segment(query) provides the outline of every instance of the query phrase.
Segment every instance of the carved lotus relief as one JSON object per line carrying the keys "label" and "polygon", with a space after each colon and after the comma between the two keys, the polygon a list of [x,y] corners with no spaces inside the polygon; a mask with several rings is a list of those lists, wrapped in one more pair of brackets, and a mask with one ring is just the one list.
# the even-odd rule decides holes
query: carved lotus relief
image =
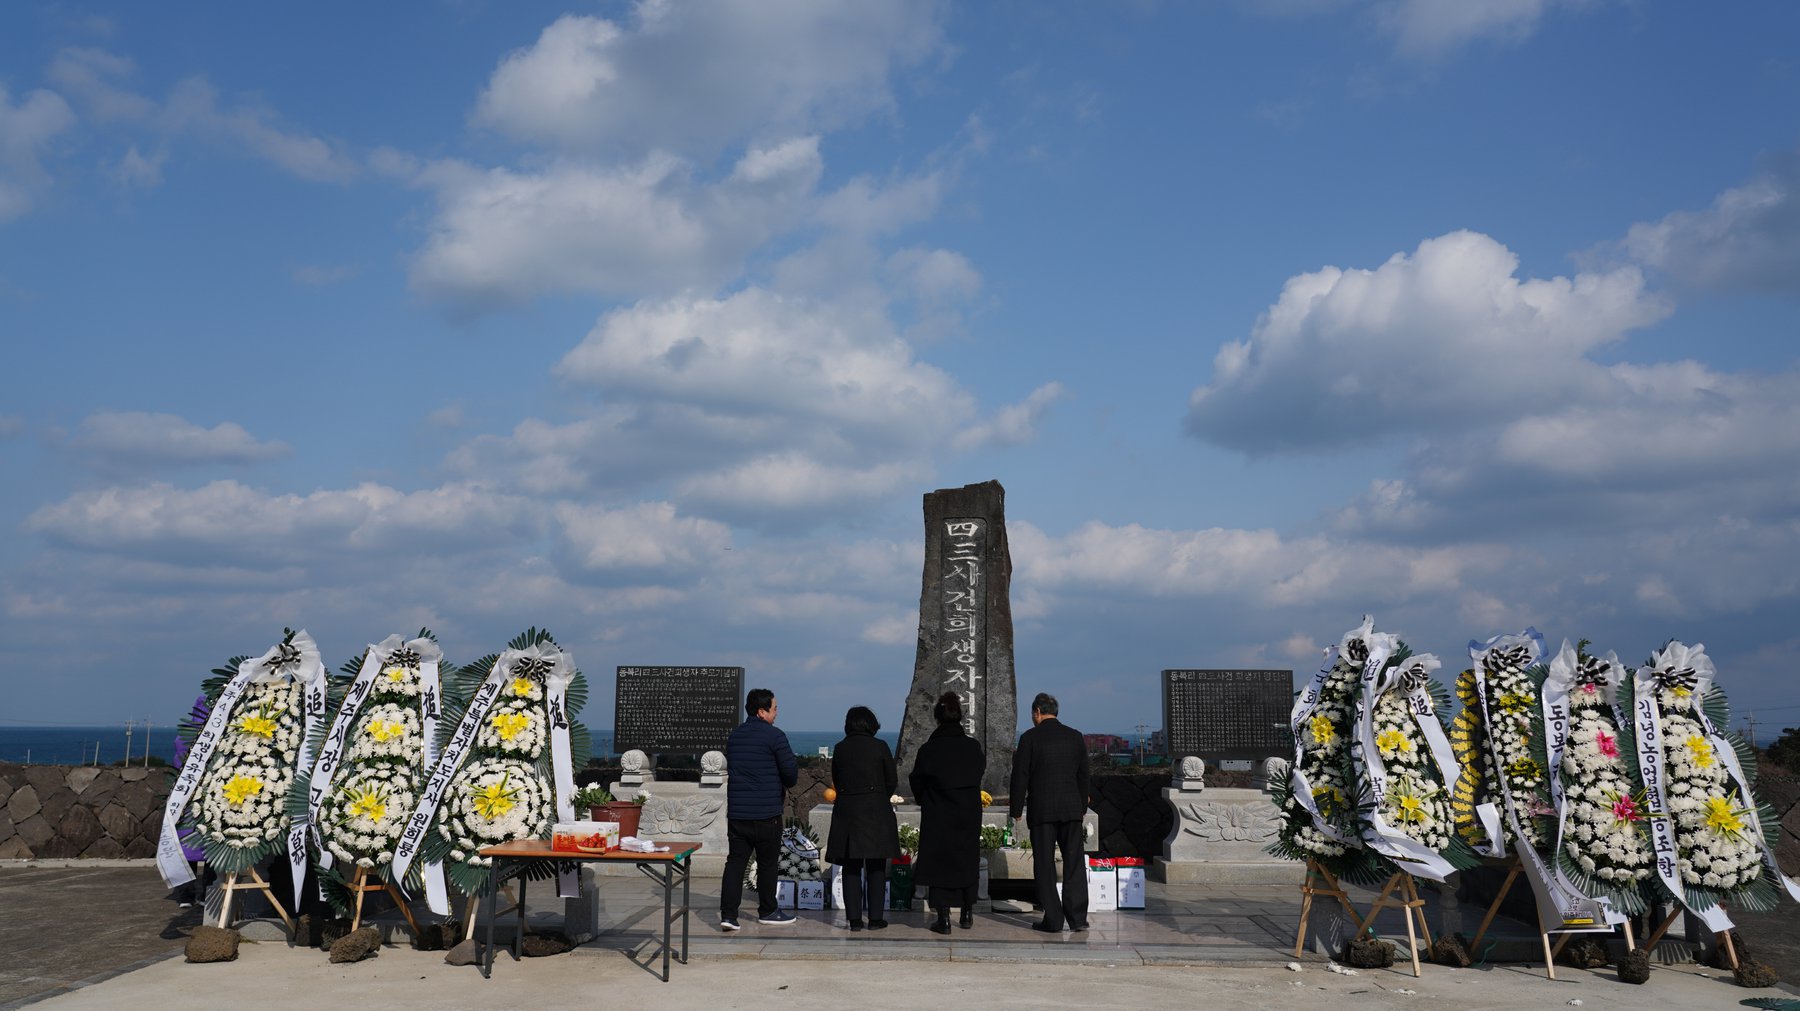
{"label": "carved lotus relief", "polygon": [[670,836],[700,836],[717,818],[723,807],[723,800],[718,798],[694,797],[675,799],[654,797],[644,805],[640,818],[640,834],[651,837]]}
{"label": "carved lotus relief", "polygon": [[1271,840],[1275,837],[1278,827],[1277,811],[1270,805],[1247,805],[1204,802],[1184,804],[1185,809],[1182,820],[1184,831],[1194,834],[1203,840],[1215,842],[1244,842],[1259,843]]}

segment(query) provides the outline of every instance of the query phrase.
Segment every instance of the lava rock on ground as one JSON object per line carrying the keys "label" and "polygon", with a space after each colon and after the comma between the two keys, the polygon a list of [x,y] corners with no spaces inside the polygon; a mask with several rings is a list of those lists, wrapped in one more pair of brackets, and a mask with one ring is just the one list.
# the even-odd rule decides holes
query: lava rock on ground
{"label": "lava rock on ground", "polygon": [[377,955],[382,943],[380,931],[374,926],[360,928],[345,935],[331,945],[329,959],[330,963],[350,963]]}
{"label": "lava rock on ground", "polygon": [[559,933],[548,934],[528,934],[522,940],[521,946],[524,957],[542,957],[566,953],[574,947],[573,943],[565,936]]}
{"label": "lava rock on ground", "polygon": [[476,964],[479,959],[479,953],[478,942],[471,938],[462,941],[449,949],[445,956],[445,963],[456,966],[467,966]]}
{"label": "lava rock on ground", "polygon": [[185,949],[186,961],[193,963],[221,962],[235,960],[238,954],[240,936],[239,931],[211,926],[202,925],[194,927]]}
{"label": "lava rock on ground", "polygon": [[1617,968],[1618,979],[1622,982],[1634,984],[1642,984],[1648,982],[1650,970],[1650,959],[1649,952],[1641,948],[1636,948],[1620,957]]}
{"label": "lava rock on ground", "polygon": [[1740,986],[1751,988],[1761,988],[1772,987],[1780,982],[1779,976],[1774,969],[1765,963],[1750,959],[1742,959],[1733,973],[1734,979]]}
{"label": "lava rock on ground", "polygon": [[1593,938],[1576,938],[1566,945],[1556,958],[1560,964],[1587,969],[1598,968],[1609,964],[1610,958],[1606,944],[1601,940]]}
{"label": "lava rock on ground", "polygon": [[1469,967],[1473,961],[1465,937],[1460,933],[1449,936],[1440,936],[1431,947],[1429,954],[1430,961],[1437,964],[1461,968]]}
{"label": "lava rock on ground", "polygon": [[1396,948],[1394,944],[1377,938],[1364,936],[1356,938],[1350,942],[1346,961],[1351,966],[1357,968],[1380,968],[1394,965]]}

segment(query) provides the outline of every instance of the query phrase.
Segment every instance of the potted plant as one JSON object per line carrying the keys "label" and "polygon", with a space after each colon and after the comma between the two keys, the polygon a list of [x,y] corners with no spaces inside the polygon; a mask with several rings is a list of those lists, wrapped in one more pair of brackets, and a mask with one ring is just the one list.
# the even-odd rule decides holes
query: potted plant
{"label": "potted plant", "polygon": [[647,793],[640,792],[629,801],[619,801],[605,788],[596,784],[585,788],[578,792],[573,800],[573,805],[577,810],[588,809],[591,820],[619,823],[620,837],[637,836],[640,828],[642,806],[651,796]]}

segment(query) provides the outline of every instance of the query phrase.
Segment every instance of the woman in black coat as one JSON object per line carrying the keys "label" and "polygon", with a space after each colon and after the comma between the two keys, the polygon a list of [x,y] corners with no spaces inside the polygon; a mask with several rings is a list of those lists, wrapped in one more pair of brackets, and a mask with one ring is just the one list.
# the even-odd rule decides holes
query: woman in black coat
{"label": "woman in black coat", "polygon": [[961,908],[960,925],[966,929],[973,926],[972,910],[979,882],[980,838],[982,802],[980,797],[985,758],[978,742],[966,734],[962,726],[963,714],[960,697],[954,692],[943,693],[933,710],[938,726],[918,751],[908,784],[921,809],[919,855],[914,867],[914,884],[929,886],[929,903],[938,916],[929,929],[941,934],[950,934],[949,911],[952,906]]}
{"label": "woman in black coat", "polygon": [[887,860],[900,856],[896,818],[890,799],[897,787],[896,763],[888,744],[875,736],[880,727],[874,713],[864,706],[850,708],[845,717],[845,737],[835,746],[832,757],[832,779],[836,793],[825,856],[827,862],[841,867],[843,900],[850,931],[862,931],[864,896],[868,896],[870,930],[888,926],[881,914],[885,889]]}

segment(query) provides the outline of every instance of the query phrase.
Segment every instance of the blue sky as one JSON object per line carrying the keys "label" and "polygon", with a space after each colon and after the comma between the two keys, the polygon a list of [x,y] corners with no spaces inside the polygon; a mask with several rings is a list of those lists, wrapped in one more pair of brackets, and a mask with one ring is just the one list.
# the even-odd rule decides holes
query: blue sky
{"label": "blue sky", "polygon": [[1113,732],[1160,721],[1160,668],[1271,665],[1304,671],[1363,614],[1458,670],[1466,641],[1530,625],[1641,661],[1670,637],[1706,642],[1735,701],[1767,728],[1799,723],[1800,313],[1800,9],[1772,2],[1711,7],[1588,0],[1289,0],[1175,4],[784,2],[534,4],[445,0],[402,5],[10,3],[0,18],[0,474],[0,660],[9,672],[4,719],[91,724],[175,713],[209,667],[304,625],[336,663],[391,632],[433,626],[453,660],[483,655],[530,624],[550,627],[599,686],[589,721],[610,726],[611,668],[623,664],[739,664],[780,696],[786,725],[826,729],[863,703],[897,726],[914,656],[923,492],[993,478],[1008,488],[1020,693],[1057,692],[1075,726]]}

